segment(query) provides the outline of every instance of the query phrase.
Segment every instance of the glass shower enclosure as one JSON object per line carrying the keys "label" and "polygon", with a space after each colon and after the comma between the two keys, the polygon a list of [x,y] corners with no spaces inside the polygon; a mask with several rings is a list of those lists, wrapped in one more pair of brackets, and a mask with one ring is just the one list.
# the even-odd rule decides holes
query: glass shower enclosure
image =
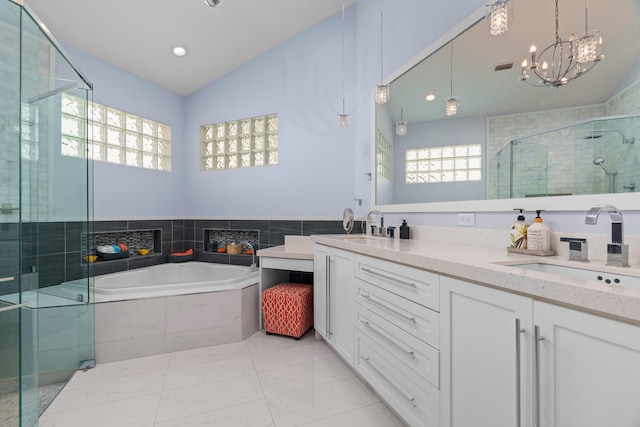
{"label": "glass shower enclosure", "polygon": [[[0,87],[3,95],[0,99],[0,426],[37,426],[39,415],[76,369],[92,365],[94,357],[94,325],[91,265],[81,256],[88,252],[82,245],[92,228],[92,168],[86,155],[72,157],[63,155],[63,144],[77,144],[80,153],[86,153],[88,126],[87,112],[92,95],[92,85],[70,62],[48,31],[20,0],[0,0]],[[76,108],[73,117],[65,117],[69,108]]]}
{"label": "glass shower enclosure", "polygon": [[549,129],[542,130],[533,134],[518,137],[508,141],[497,154],[498,166],[498,198],[517,198],[547,196],[578,195],[634,192],[640,190],[640,144],[636,144],[636,137],[640,142],[640,115],[598,117]]}

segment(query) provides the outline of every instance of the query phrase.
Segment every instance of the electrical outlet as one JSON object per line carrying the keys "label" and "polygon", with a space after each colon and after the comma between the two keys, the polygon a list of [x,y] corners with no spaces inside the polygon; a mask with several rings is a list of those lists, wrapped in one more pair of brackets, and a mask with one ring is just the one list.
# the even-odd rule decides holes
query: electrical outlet
{"label": "electrical outlet", "polygon": [[475,214],[473,213],[458,213],[458,225],[461,226],[475,226]]}

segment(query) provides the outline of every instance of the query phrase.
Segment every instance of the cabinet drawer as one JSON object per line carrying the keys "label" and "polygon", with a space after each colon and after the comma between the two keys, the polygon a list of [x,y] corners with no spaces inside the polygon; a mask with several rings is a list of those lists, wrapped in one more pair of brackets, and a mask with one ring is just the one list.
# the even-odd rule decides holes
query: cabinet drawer
{"label": "cabinet drawer", "polygon": [[356,279],[355,299],[361,306],[373,312],[399,328],[409,333],[428,344],[439,349],[439,314],[436,312],[364,281]]}
{"label": "cabinet drawer", "polygon": [[356,358],[355,362],[356,370],[393,409],[411,426],[437,427],[439,423],[439,390],[434,387],[421,377],[415,375],[412,370],[408,368],[400,362],[391,354],[379,346],[367,336],[355,328]]}
{"label": "cabinet drawer", "polygon": [[439,388],[439,351],[387,321],[374,313],[361,307],[357,315],[356,327],[364,334],[377,344],[377,348],[381,347],[394,356],[412,370],[437,388]]}
{"label": "cabinet drawer", "polygon": [[439,311],[439,276],[436,274],[387,261],[360,255],[356,255],[356,261],[355,272],[357,278],[388,290],[412,301],[434,310]]}

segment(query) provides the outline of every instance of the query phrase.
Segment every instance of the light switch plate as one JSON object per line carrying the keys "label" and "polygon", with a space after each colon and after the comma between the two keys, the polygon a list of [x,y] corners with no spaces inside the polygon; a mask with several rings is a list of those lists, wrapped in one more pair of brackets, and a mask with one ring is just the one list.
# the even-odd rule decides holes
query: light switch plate
{"label": "light switch plate", "polygon": [[475,213],[458,213],[458,225],[461,226],[475,226]]}

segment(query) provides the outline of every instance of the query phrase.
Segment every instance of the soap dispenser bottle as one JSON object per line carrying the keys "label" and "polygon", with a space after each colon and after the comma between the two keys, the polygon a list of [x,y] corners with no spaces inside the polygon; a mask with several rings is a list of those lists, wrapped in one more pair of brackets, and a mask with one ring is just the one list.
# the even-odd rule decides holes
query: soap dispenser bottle
{"label": "soap dispenser bottle", "polygon": [[550,250],[550,231],[548,227],[544,225],[539,213],[544,210],[536,210],[537,215],[535,219],[533,224],[528,228],[527,232],[528,250],[539,250],[543,251]]}
{"label": "soap dispenser bottle", "polygon": [[511,224],[510,229],[510,247],[513,248],[523,249],[527,249],[527,230],[531,225],[525,222],[525,218],[523,214],[523,209],[512,209],[520,212],[515,222]]}
{"label": "soap dispenser bottle", "polygon": [[407,225],[406,220],[403,220],[403,221],[400,227],[400,233],[399,238],[402,239],[410,239],[410,227]]}

